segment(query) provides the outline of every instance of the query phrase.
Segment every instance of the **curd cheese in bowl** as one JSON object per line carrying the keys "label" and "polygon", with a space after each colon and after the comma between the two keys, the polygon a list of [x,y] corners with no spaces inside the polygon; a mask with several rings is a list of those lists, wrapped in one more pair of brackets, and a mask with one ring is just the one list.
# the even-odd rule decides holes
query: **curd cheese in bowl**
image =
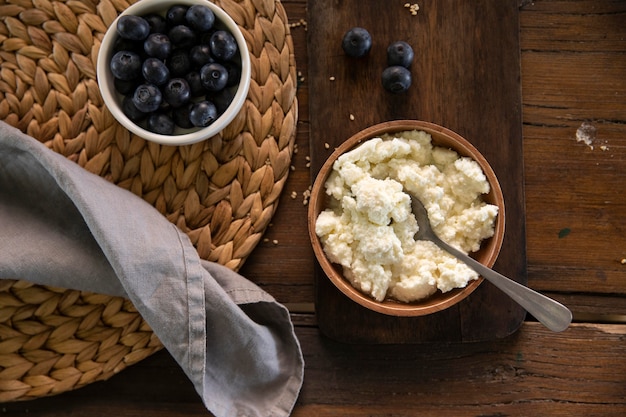
{"label": "curd cheese in bowl", "polygon": [[476,272],[431,242],[414,240],[418,225],[411,211],[410,193],[419,198],[426,206],[434,230],[440,238],[467,253],[474,253],[479,262],[492,266],[501,245],[504,228],[504,210],[501,191],[494,173],[484,159],[471,144],[449,130],[425,122],[397,121],[375,126],[356,135],[338,148],[321,170],[312,190],[309,227],[315,253],[324,271],[340,290],[357,302],[376,311],[397,315],[421,315],[440,310],[460,301],[475,289],[481,280]]}

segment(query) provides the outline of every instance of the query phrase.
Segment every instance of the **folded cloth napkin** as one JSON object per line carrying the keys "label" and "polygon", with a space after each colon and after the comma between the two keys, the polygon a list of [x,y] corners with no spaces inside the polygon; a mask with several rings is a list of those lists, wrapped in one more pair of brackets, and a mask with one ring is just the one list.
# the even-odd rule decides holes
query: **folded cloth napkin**
{"label": "folded cloth napkin", "polygon": [[220,265],[201,260],[187,236],[148,204],[134,195],[87,171],[14,128],[0,122],[0,278],[21,279],[40,284],[128,297],[193,383],[209,411],[218,416],[288,416],[299,394],[303,378],[303,357],[287,310],[264,291],[238,274]]}

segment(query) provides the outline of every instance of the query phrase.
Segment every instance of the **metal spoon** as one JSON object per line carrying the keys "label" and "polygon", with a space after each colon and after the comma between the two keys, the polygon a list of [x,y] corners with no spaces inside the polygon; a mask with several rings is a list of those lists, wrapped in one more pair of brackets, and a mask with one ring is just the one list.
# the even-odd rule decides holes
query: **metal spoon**
{"label": "metal spoon", "polygon": [[432,229],[426,209],[420,200],[409,193],[412,203],[412,208],[418,224],[419,229],[415,236],[415,240],[429,240],[442,249],[459,259],[510,297],[525,309],[550,330],[557,332],[565,330],[572,321],[572,313],[568,308],[554,300],[539,293],[508,278],[483,265],[464,253],[444,242],[436,235]]}

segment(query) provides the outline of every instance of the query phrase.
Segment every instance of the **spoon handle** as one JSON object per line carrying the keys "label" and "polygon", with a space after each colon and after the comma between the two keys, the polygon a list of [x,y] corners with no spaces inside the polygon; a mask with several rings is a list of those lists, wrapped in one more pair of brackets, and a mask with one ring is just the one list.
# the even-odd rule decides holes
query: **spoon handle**
{"label": "spoon handle", "polygon": [[572,321],[572,313],[568,308],[552,299],[510,279],[487,267],[478,262],[469,256],[435,237],[434,241],[438,246],[462,261],[509,296],[540,322],[549,329],[556,332],[560,332],[566,329]]}

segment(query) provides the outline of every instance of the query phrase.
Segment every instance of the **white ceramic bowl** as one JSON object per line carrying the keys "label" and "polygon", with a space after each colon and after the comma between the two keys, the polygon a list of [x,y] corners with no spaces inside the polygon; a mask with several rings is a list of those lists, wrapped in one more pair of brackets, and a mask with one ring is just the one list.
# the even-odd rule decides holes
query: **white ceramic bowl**
{"label": "white ceramic bowl", "polygon": [[185,145],[205,140],[215,135],[225,128],[237,115],[245,102],[250,85],[251,69],[249,53],[245,39],[240,29],[230,16],[215,4],[207,0],[142,0],[128,7],[120,16],[127,15],[145,15],[151,13],[164,13],[171,6],[180,4],[185,5],[204,4],[214,12],[216,19],[215,26],[226,28],[236,39],[241,59],[241,77],[232,101],[226,110],[212,124],[205,128],[183,129],[177,127],[173,135],[164,135],[151,132],[143,128],[129,119],[122,111],[122,104],[123,96],[115,90],[114,79],[109,66],[113,53],[113,46],[118,36],[117,31],[117,19],[108,29],[102,41],[97,60],[97,79],[101,94],[106,105],[116,120],[133,133],[147,140],[166,145]]}

